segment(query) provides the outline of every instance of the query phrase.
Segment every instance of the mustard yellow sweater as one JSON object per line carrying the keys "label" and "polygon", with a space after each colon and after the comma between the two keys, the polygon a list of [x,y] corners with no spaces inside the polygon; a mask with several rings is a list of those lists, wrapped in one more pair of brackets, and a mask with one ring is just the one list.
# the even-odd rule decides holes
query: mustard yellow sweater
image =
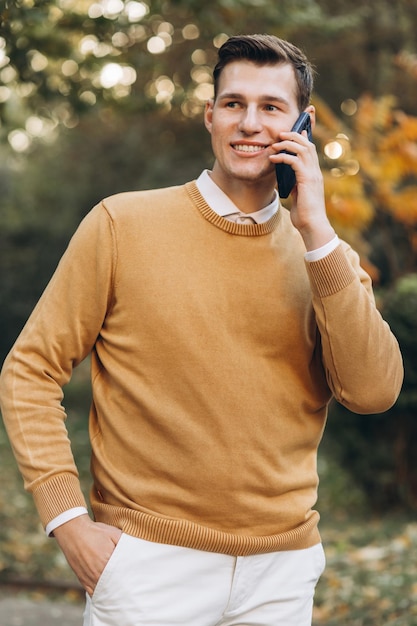
{"label": "mustard yellow sweater", "polygon": [[313,510],[317,493],[316,453],[324,427],[328,402],[332,395],[351,410],[362,413],[382,412],[394,404],[402,382],[402,361],[395,338],[375,307],[369,278],[359,266],[357,255],[344,243],[324,259],[306,264],[302,240],[284,208],[265,224],[248,226],[231,223],[210,210],[193,182],[174,188],[116,195],[103,201],[83,220],[50,283],[3,366],[0,391],[3,416],[27,489],[32,492],[44,525],[68,508],[85,505],[67,436],[61,390],[71,377],[72,369],[91,352],[93,401],[90,416],[93,482],[90,499],[95,518],[144,539],[236,555],[309,547],[319,541],[318,513]]}

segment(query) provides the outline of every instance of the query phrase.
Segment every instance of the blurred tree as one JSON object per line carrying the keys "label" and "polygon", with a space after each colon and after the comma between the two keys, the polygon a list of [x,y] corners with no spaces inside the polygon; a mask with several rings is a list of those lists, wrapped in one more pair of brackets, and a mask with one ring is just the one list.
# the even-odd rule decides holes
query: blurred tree
{"label": "blurred tree", "polygon": [[0,335],[0,362],[6,354],[50,277],[72,234],[83,216],[104,197],[121,191],[178,184],[198,175],[203,168],[211,165],[212,159],[208,132],[202,133],[202,120],[192,119],[186,121],[155,113],[119,116],[109,111],[105,118],[86,116],[75,129],[61,131],[60,140],[48,145],[39,146],[32,153],[33,158],[21,160],[14,160],[12,166],[0,166],[0,186],[2,190],[0,217],[0,300],[0,327],[4,330]]}
{"label": "blurred tree", "polygon": [[[168,109],[176,102],[181,104],[180,113],[186,117],[197,115],[211,90],[210,66],[214,60],[215,50],[225,39],[224,31],[239,30],[246,26],[247,12],[253,5],[252,0],[233,0],[205,3],[189,0],[154,1],[150,3],[133,0],[106,0],[90,1],[56,0],[49,2],[42,0],[9,0],[2,12],[3,88],[1,117],[6,128],[19,128],[30,137],[32,131],[26,127],[27,117],[34,113],[45,126],[45,131],[59,125],[74,127],[81,115],[93,107],[106,107],[137,112],[158,106]],[[273,3],[260,0],[261,11],[253,10],[251,27],[262,30],[269,21],[271,26],[278,23],[278,15]],[[301,2],[290,3],[284,0],[280,16],[284,25]],[[24,144],[24,137],[17,134],[14,145]]]}
{"label": "blurred tree", "polygon": [[[405,174],[401,179],[397,165],[389,188],[384,167],[384,134],[389,132],[395,150],[407,135],[408,161],[413,162],[411,119],[396,113],[389,100],[345,98],[354,93],[358,67],[371,66],[366,53],[373,49],[371,77],[383,74],[388,82],[361,82],[376,89],[389,88],[393,78],[401,85],[413,65],[411,30],[416,18],[414,7],[404,0],[388,7],[396,45],[387,46],[386,19],[379,14],[379,3],[309,0],[218,0],[208,4],[190,0],[139,1],[135,0],[0,0],[0,137],[3,141],[0,180],[2,186],[0,267],[4,278],[0,291],[3,303],[0,355],[7,350],[37,298],[76,225],[87,210],[104,195],[127,189],[160,186],[190,179],[211,162],[208,136],[200,122],[204,103],[212,93],[211,72],[216,50],[228,33],[247,31],[247,13],[251,9],[251,31],[269,31],[295,41],[314,57],[319,69],[318,88],[327,94],[330,104],[317,97],[319,125],[315,136],[323,155],[329,213],[339,231],[358,249],[372,274],[388,283],[403,271],[405,260],[412,266],[415,260],[415,237],[402,201],[412,190]],[[338,113],[341,96],[343,111],[356,110],[356,114],[341,121]],[[352,41],[360,42],[348,56],[344,47]],[[390,188],[383,203],[380,190]],[[401,167],[406,168],[406,149]],[[393,245],[393,235],[402,245]]]}
{"label": "blurred tree", "polygon": [[363,260],[375,280],[381,285],[390,285],[400,276],[415,270],[417,266],[417,117],[409,115],[396,107],[396,97],[384,96],[376,99],[366,94],[356,101],[349,100],[342,103],[345,114],[343,122],[321,101],[317,102],[318,116],[320,123],[315,133],[316,140],[320,143],[325,181],[327,210],[336,230],[362,254]]}
{"label": "blurred tree", "polygon": [[316,4],[320,7],[322,23],[318,28],[312,28],[307,19],[304,28],[297,28],[296,39],[298,43],[307,42],[309,54],[315,59],[319,72],[317,83],[317,90],[320,95],[334,110],[338,110],[340,105],[346,98],[357,99],[367,92],[378,98],[386,94],[397,94],[399,106],[407,113],[415,113],[415,86],[404,73],[398,70],[399,65],[411,54],[416,52],[417,3],[412,0],[366,0],[318,0]]}
{"label": "blurred tree", "polygon": [[382,303],[383,314],[398,339],[404,360],[405,376],[402,393],[393,408],[384,414],[369,416],[355,415],[335,403],[332,407],[323,443],[325,454],[336,460],[354,479],[355,483],[363,489],[372,508],[381,511],[404,509],[417,510],[417,469],[415,461],[417,446],[417,423],[415,418],[417,405],[417,274],[414,273],[403,277],[388,291]]}
{"label": "blurred tree", "polygon": [[292,40],[305,49],[319,68],[317,90],[335,111],[346,97],[356,98],[368,89],[375,95],[400,93],[404,110],[414,110],[414,92],[397,67],[398,59],[416,51],[417,7],[408,0],[371,0],[365,4],[360,0],[217,0],[207,4],[195,0],[28,0],[0,0],[0,118],[3,123],[3,132],[15,131],[9,138],[16,149],[25,150],[33,138],[49,133],[58,126],[75,127],[80,116],[94,107],[112,107],[139,112],[159,105],[167,109],[179,102],[181,114],[187,117],[198,115],[211,88],[210,67],[213,63],[215,51],[228,33],[247,32],[249,10],[251,32],[267,31]]}

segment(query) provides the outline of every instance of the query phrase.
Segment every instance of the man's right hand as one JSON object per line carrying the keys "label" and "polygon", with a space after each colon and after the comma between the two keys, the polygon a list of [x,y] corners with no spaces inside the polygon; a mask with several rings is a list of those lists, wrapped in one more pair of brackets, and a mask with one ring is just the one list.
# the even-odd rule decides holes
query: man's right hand
{"label": "man's right hand", "polygon": [[71,568],[88,594],[92,596],[97,583],[119,540],[122,533],[121,529],[102,523],[92,521],[88,515],[82,515],[71,520],[58,527],[54,531],[54,535]]}

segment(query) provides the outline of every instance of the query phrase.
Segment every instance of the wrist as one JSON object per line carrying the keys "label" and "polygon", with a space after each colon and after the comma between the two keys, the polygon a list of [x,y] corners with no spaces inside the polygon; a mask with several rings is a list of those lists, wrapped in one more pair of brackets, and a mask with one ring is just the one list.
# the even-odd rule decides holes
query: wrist
{"label": "wrist", "polygon": [[309,225],[299,230],[307,251],[308,252],[316,250],[324,246],[334,239],[336,235],[335,231],[328,220],[324,221],[324,222],[312,225]]}
{"label": "wrist", "polygon": [[85,513],[69,520],[56,527],[53,532],[55,537],[57,540],[64,535],[71,533],[79,533],[81,528],[92,521],[87,513]]}

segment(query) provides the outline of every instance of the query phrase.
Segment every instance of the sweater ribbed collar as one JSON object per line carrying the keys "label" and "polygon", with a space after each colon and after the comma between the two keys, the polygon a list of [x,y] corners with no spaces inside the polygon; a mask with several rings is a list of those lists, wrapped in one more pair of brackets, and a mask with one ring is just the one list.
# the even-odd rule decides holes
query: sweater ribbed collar
{"label": "sweater ribbed collar", "polygon": [[199,191],[195,180],[185,184],[185,188],[196,207],[206,220],[222,230],[234,235],[253,236],[259,236],[269,234],[277,227],[281,219],[282,209],[278,211],[266,222],[259,224],[241,224],[233,222],[217,214],[208,204]]}

